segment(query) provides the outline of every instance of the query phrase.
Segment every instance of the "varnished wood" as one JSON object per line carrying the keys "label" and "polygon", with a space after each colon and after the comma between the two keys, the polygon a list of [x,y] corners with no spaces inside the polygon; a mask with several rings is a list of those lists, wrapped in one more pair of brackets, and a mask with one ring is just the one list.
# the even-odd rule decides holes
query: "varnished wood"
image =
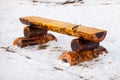
{"label": "varnished wood", "polygon": [[40,44],[44,44],[48,42],[53,40],[57,40],[55,36],[51,34],[47,34],[42,36],[29,38],[25,37],[21,37],[14,40],[13,44],[21,48],[28,46],[30,46]]}
{"label": "varnished wood", "polygon": [[90,50],[79,52],[72,51],[68,52],[64,52],[58,59],[68,63],[72,66],[73,65],[77,64],[81,62],[88,61],[92,60],[98,57],[99,57],[99,55],[104,53],[108,53],[108,52],[104,47],[100,46],[99,47],[92,50]]}
{"label": "varnished wood", "polygon": [[30,37],[28,38],[32,37],[36,37],[39,36],[46,35],[48,30],[43,28],[35,28],[32,26],[28,26],[24,27],[24,36],[26,37]]}
{"label": "varnished wood", "polygon": [[87,40],[89,40],[95,42],[99,42],[103,40],[105,38],[107,31],[105,30],[93,28],[79,25],[69,23],[55,20],[53,20],[45,18],[33,16],[28,16],[26,17],[21,17],[20,20],[22,23],[27,25],[34,26],[37,28],[45,28],[52,31],[65,34],[77,37],[81,37]]}
{"label": "varnished wood", "polygon": [[72,51],[81,52],[82,51],[91,50],[96,48],[100,45],[99,44],[98,42],[92,42],[88,40],[84,40],[84,39],[79,38],[77,39],[73,39],[71,42],[71,47]]}

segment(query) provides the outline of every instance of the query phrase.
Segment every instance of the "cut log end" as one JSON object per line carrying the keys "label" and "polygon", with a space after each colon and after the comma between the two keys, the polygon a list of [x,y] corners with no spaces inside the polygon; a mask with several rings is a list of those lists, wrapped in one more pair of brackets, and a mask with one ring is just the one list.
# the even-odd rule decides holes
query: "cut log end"
{"label": "cut log end", "polygon": [[28,22],[28,20],[24,19],[23,18],[25,17],[20,17],[19,19],[21,23],[32,26],[33,24]]}
{"label": "cut log end", "polygon": [[95,34],[95,41],[93,42],[99,42],[103,41],[106,36],[107,32],[108,31],[103,31],[105,32],[100,32]]}
{"label": "cut log end", "polygon": [[77,53],[73,51],[74,52],[65,52],[57,59],[61,60],[66,63],[69,63],[71,66],[77,64],[75,63],[79,63],[78,62],[80,58],[80,57]]}

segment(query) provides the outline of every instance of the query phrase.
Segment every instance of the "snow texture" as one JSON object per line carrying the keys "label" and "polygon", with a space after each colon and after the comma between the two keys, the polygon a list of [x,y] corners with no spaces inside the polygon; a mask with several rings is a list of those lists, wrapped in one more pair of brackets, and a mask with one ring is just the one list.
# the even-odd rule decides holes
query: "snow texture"
{"label": "snow texture", "polygon": [[[120,27],[120,0],[1,0],[0,3],[0,80],[120,80],[120,55],[119,51],[120,45]],[[57,42],[53,41],[43,45],[29,46],[25,48],[20,48],[13,46],[13,42],[15,38],[24,36],[23,35],[23,29],[25,25],[24,25],[19,21],[19,17],[24,16],[31,16],[29,15],[39,16],[48,18],[58,20],[64,21],[77,24],[81,24],[87,26],[103,29],[107,30],[108,32],[106,37],[104,41],[101,42],[101,45],[108,49],[109,53],[105,55],[101,55],[99,58],[73,66],[69,66],[69,64],[59,61],[58,58],[64,51],[71,51],[70,44],[70,42],[74,37],[69,36],[53,32],[49,32],[56,36],[58,40]],[[43,47],[45,48],[40,48]]]}

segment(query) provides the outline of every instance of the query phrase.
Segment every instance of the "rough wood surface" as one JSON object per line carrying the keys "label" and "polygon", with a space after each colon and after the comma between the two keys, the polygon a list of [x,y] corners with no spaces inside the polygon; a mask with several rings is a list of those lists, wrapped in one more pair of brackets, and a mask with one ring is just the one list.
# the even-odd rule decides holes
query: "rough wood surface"
{"label": "rough wood surface", "polygon": [[53,40],[57,40],[55,36],[51,34],[47,34],[42,36],[30,38],[25,37],[21,37],[14,40],[13,44],[16,45],[21,48],[28,46],[40,44],[44,44],[48,42]]}
{"label": "rough wood surface", "polygon": [[35,37],[45,35],[47,34],[47,29],[43,28],[35,28],[31,26],[28,26],[24,27],[24,36],[26,37],[30,37],[28,38],[32,37]]}
{"label": "rough wood surface", "polygon": [[71,42],[71,47],[72,51],[81,52],[82,51],[91,50],[96,48],[100,45],[99,44],[98,42],[92,42],[88,40],[84,40],[84,39],[79,38],[77,39],[73,39]]}
{"label": "rough wood surface", "polygon": [[108,53],[108,52],[104,47],[100,46],[99,47],[92,50],[89,50],[81,52],[77,52],[73,51],[69,52],[64,52],[58,59],[70,64],[71,66],[77,64],[81,62],[88,61],[92,60],[98,57],[99,57],[99,55],[104,53]]}
{"label": "rough wood surface", "polygon": [[46,29],[56,32],[65,34],[77,37],[81,37],[87,40],[89,40],[95,42],[99,42],[103,40],[105,38],[107,31],[105,30],[98,29],[84,26],[73,24],[65,22],[53,20],[45,18],[32,16],[28,16],[26,17],[21,17],[20,20],[23,24],[30,25],[35,25],[36,28],[42,28],[40,27],[44,28],[48,28]]}

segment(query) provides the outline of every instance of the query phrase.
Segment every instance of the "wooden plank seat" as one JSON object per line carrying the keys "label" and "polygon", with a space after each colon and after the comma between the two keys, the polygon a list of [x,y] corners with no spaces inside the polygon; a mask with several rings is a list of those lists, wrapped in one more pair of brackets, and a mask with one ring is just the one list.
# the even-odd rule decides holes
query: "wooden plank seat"
{"label": "wooden plank seat", "polygon": [[100,42],[105,38],[107,31],[105,30],[93,28],[79,25],[73,24],[66,22],[65,22],[54,20],[49,19],[40,17],[32,16],[28,16],[26,17],[20,17],[20,21],[24,24],[35,27],[36,28],[47,28],[45,29],[60,33],[65,34],[72,36],[83,38],[83,39],[88,40],[95,42]]}

